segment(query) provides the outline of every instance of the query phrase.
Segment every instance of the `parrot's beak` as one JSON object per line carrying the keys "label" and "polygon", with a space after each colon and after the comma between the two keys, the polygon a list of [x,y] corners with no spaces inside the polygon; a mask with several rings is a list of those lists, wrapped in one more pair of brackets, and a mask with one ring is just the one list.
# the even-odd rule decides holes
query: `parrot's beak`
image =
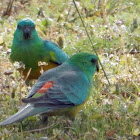
{"label": "parrot's beak", "polygon": [[23,30],[23,33],[25,40],[30,39],[31,35],[31,28],[27,26],[25,26]]}
{"label": "parrot's beak", "polygon": [[98,63],[96,64],[97,72],[99,72],[99,64]]}

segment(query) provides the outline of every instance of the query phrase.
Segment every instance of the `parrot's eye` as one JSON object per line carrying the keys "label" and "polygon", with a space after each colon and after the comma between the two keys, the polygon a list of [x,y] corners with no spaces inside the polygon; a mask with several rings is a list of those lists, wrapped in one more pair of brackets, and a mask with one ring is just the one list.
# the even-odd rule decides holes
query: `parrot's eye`
{"label": "parrot's eye", "polygon": [[96,63],[98,61],[96,59],[92,58],[91,61],[92,63]]}
{"label": "parrot's eye", "polygon": [[19,25],[17,25],[17,28],[19,29],[23,28]]}

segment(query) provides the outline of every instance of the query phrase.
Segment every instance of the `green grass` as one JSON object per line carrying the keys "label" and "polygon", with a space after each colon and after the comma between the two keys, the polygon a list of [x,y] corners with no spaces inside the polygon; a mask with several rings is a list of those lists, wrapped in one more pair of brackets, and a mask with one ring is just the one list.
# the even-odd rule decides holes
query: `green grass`
{"label": "green grass", "polygon": [[[96,44],[95,48],[98,54],[112,86],[109,86],[102,70],[93,77],[94,87],[92,96],[89,101],[85,106],[77,115],[74,122],[63,116],[59,117],[58,116],[49,118],[48,124],[44,125],[41,124],[39,116],[27,118],[22,123],[18,123],[0,128],[0,138],[3,140],[39,140],[47,139],[52,140],[56,139],[61,140],[134,140],[140,140],[140,57],[139,53],[135,53],[140,51],[139,43],[140,45],[140,14],[139,9],[140,5],[138,0],[134,1],[120,0],[115,1],[115,7],[113,0],[108,0],[104,3],[99,4],[97,0],[94,3],[88,0],[81,0],[78,7],[87,27],[92,40]],[[6,52],[10,47],[13,38],[13,34],[16,27],[17,20],[27,17],[31,18],[36,22],[38,31],[42,38],[49,39],[57,43],[60,36],[63,38],[64,44],[64,51],[68,53],[70,56],[78,52],[94,52],[76,11],[71,1],[63,1],[59,2],[56,0],[50,2],[43,0],[39,1],[41,6],[38,7],[38,0],[33,0],[22,5],[20,2],[15,2],[14,5],[17,9],[17,13],[15,13],[14,8],[10,17],[5,17],[0,19],[0,90],[0,121],[2,121],[19,110],[20,108],[19,95],[21,91],[23,97],[26,97],[30,88],[25,85],[15,67],[11,63],[9,59],[9,53]],[[37,17],[38,8],[43,7],[44,17],[38,16]],[[14,73],[8,76],[3,73],[8,70],[12,70]],[[6,6],[4,0],[0,6],[3,11]],[[97,8],[103,4],[103,8]],[[137,24],[133,22],[136,18]],[[20,5],[22,8],[18,8]],[[132,48],[134,53],[132,54]]]}

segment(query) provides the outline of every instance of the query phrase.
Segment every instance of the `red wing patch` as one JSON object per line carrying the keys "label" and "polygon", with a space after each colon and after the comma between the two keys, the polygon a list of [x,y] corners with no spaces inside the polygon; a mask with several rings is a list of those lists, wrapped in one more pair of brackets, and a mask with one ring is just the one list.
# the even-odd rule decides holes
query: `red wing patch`
{"label": "red wing patch", "polygon": [[52,87],[54,83],[53,81],[49,81],[43,85],[37,92],[40,93],[45,93],[48,89]]}

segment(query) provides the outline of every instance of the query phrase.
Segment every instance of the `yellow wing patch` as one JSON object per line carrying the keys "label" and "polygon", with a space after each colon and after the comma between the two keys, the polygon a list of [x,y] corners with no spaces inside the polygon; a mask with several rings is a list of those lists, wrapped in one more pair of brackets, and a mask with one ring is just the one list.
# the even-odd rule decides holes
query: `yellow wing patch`
{"label": "yellow wing patch", "polygon": [[51,59],[52,60],[56,62],[57,62],[56,55],[55,53],[51,51],[50,53]]}

